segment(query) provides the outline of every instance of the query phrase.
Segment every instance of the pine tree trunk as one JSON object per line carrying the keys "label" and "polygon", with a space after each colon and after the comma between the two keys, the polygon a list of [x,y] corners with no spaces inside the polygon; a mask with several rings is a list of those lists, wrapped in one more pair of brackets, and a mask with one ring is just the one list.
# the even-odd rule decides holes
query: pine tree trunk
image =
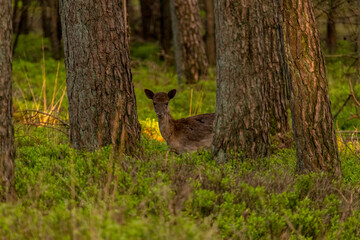
{"label": "pine tree trunk", "polygon": [[15,156],[14,141],[13,114],[12,95],[12,84],[11,80],[12,72],[12,53],[11,49],[12,31],[12,0],[0,0],[0,75],[0,184],[1,182],[0,191],[0,201],[10,199],[15,197],[14,178],[14,160]]}
{"label": "pine tree trunk", "polygon": [[149,40],[151,37],[151,32],[152,14],[152,10],[151,12],[152,4],[152,0],[140,0],[141,13],[142,25],[142,36],[144,40]]}
{"label": "pine tree trunk", "polygon": [[336,9],[334,6],[334,0],[331,0],[329,4],[329,11],[327,17],[327,34],[326,43],[329,53],[333,54],[336,50],[336,24],[335,20],[336,14]]}
{"label": "pine tree trunk", "polygon": [[51,0],[50,3],[50,9],[51,13],[50,18],[51,18],[50,23],[50,36],[52,51],[52,57],[58,61],[61,57],[61,39],[59,35],[59,30],[58,32],[60,18],[59,13],[59,4],[58,0]]}
{"label": "pine tree trunk", "polygon": [[212,152],[218,162],[224,162],[232,152],[236,153],[241,150],[243,157],[255,159],[268,156],[270,144],[269,124],[268,87],[267,83],[273,75],[280,74],[280,69],[277,74],[271,70],[274,51],[268,47],[276,41],[275,36],[276,31],[272,23],[275,19],[276,13],[271,0],[266,1],[258,0],[240,2],[236,0],[215,0],[216,51],[217,61],[216,77],[217,81],[216,114]]}
{"label": "pine tree trunk", "polygon": [[28,22],[29,14],[30,0],[22,0],[22,4],[23,4],[21,9],[21,13],[19,23],[19,32],[22,34],[29,34],[29,20]]}
{"label": "pine tree trunk", "polygon": [[128,40],[124,8],[125,1],[119,4],[117,0],[105,1],[95,0],[90,2],[85,0],[72,1],[68,0],[60,0],[60,10],[65,52],[65,62],[67,77],[67,90],[69,101],[70,135],[70,140],[73,147],[77,149],[95,150],[100,147],[112,144],[116,150],[130,154],[137,149],[140,138],[140,125],[138,121],[135,96],[130,67],[130,61]]}
{"label": "pine tree trunk", "polygon": [[205,0],[204,3],[205,3],[206,19],[206,32],[205,36],[206,52],[208,61],[210,66],[215,66],[216,62],[216,53],[215,32],[215,25],[214,8],[214,4],[213,0]]}
{"label": "pine tree trunk", "polygon": [[309,0],[284,0],[284,6],[285,32],[285,44],[288,61],[291,71],[291,78],[289,85],[291,92],[290,106],[292,115],[292,119],[297,155],[297,169],[299,172],[318,171],[327,171],[336,175],[341,174],[340,163],[331,109],[323,55],[322,54],[312,2]]}
{"label": "pine tree trunk", "polygon": [[46,39],[47,38],[51,36],[50,26],[50,22],[51,22],[48,12],[48,9],[49,5],[48,0],[41,0],[41,6],[42,8],[41,13],[42,27],[43,31],[43,35]]}
{"label": "pine tree trunk", "polygon": [[263,4],[268,6],[271,10],[267,10],[267,14],[265,15],[264,22],[265,27],[264,40],[267,44],[265,46],[265,60],[268,65],[267,68],[267,89],[269,96],[270,131],[272,136],[274,136],[278,141],[282,141],[284,146],[288,146],[292,141],[285,136],[290,129],[288,121],[287,110],[286,82],[287,66],[285,52],[283,44],[283,29],[281,23],[282,15],[279,0],[266,0]]}
{"label": "pine tree trunk", "polygon": [[175,60],[179,84],[183,83],[183,78],[185,78],[187,83],[197,83],[202,77],[207,75],[208,64],[205,52],[205,48],[201,33],[201,29],[200,10],[198,0],[170,0],[170,8],[172,23]]}
{"label": "pine tree trunk", "polygon": [[[357,17],[357,46],[356,44],[357,50],[356,48],[357,54],[357,59],[358,63],[357,64],[357,68],[360,69],[360,14]],[[360,0],[357,0],[358,13],[359,12],[360,12]]]}
{"label": "pine tree trunk", "polygon": [[161,12],[161,18],[160,22],[161,28],[161,34],[160,43],[163,51],[165,55],[169,55],[171,54],[170,49],[171,51],[171,41],[172,35],[170,9],[170,0],[161,0],[160,4]]}

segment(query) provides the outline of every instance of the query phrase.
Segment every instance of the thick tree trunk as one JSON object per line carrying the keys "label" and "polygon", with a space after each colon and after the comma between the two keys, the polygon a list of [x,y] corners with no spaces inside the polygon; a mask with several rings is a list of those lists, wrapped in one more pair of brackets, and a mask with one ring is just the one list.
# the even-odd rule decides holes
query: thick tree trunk
{"label": "thick tree trunk", "polygon": [[11,49],[12,31],[12,0],[0,0],[0,75],[0,185],[0,201],[15,197],[14,182],[13,184],[14,176],[14,160],[15,156],[14,141],[13,116],[12,93],[12,84],[11,80],[12,72],[12,53]]}
{"label": "thick tree trunk", "polygon": [[51,0],[49,3],[51,15],[50,13],[51,20],[50,21],[50,37],[52,49],[52,57],[58,61],[61,57],[61,40],[59,28],[60,19],[59,12],[59,1],[57,0]]}
{"label": "thick tree trunk", "polygon": [[288,69],[287,66],[285,52],[283,44],[283,29],[281,24],[282,16],[279,0],[267,0],[264,2],[272,11],[267,10],[264,20],[264,40],[267,44],[265,46],[265,60],[268,65],[267,68],[267,89],[269,96],[270,131],[272,136],[273,136],[285,146],[288,146],[292,141],[286,137],[287,132],[290,130],[287,113],[286,78]]}
{"label": "thick tree trunk", "polygon": [[284,0],[284,6],[285,30],[285,44],[288,61],[291,71],[291,79],[289,85],[291,92],[290,106],[292,115],[292,120],[298,161],[297,162],[297,169],[299,172],[318,171],[326,171],[337,175],[341,173],[340,164],[331,109],[323,55],[322,54],[312,2],[309,0]]}
{"label": "thick tree trunk", "polygon": [[205,3],[206,19],[206,32],[205,36],[206,52],[209,64],[209,65],[214,66],[215,66],[216,62],[216,58],[215,33],[215,27],[214,6],[214,1],[212,0],[205,0],[204,3]]}
{"label": "thick tree trunk", "polygon": [[212,152],[218,162],[224,162],[232,152],[242,151],[244,158],[259,158],[268,156],[270,144],[269,124],[268,87],[267,83],[273,78],[281,78],[275,75],[280,74],[281,69],[273,70],[272,60],[279,57],[279,53],[273,52],[277,49],[268,47],[277,41],[277,30],[275,22],[278,8],[274,8],[273,0],[261,1],[263,0],[244,1],[240,3],[238,0],[215,0],[216,49],[217,63],[216,75],[217,81],[216,114]]}
{"label": "thick tree trunk", "polygon": [[125,8],[115,0],[105,2],[98,0],[91,1],[83,0],[76,1],[60,0],[60,14],[61,18],[65,53],[65,62],[67,77],[67,90],[69,101],[70,135],[70,140],[73,147],[77,149],[95,150],[100,147],[111,144],[119,151],[130,154],[137,149],[140,138],[140,125],[138,121],[135,96],[130,67],[130,61],[128,39],[125,23]]}
{"label": "thick tree trunk", "polygon": [[201,33],[201,29],[200,10],[198,0],[170,0],[170,8],[172,23],[175,58],[177,72],[179,84],[181,84],[184,77],[186,79],[186,83],[195,83],[200,80],[200,78],[207,75],[208,64],[205,52],[205,48]]}
{"label": "thick tree trunk", "polygon": [[161,15],[160,23],[161,27],[161,33],[160,42],[163,52],[165,56],[164,59],[166,59],[166,56],[172,54],[170,53],[171,47],[171,41],[172,35],[170,9],[170,0],[162,0],[160,1]]}
{"label": "thick tree trunk", "polygon": [[336,7],[334,7],[334,0],[331,0],[329,4],[329,11],[327,15],[327,32],[326,43],[329,53],[333,54],[336,50],[336,18]]}

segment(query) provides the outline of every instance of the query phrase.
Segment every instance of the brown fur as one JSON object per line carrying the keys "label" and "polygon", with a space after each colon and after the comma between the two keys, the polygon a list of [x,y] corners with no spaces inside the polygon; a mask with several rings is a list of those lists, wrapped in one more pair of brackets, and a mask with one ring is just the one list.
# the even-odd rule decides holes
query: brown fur
{"label": "brown fur", "polygon": [[151,91],[145,88],[145,93],[149,99],[153,100],[155,111],[158,117],[160,131],[162,136],[165,140],[172,151],[181,154],[188,151],[196,151],[201,148],[208,148],[211,146],[213,135],[213,126],[215,117],[215,113],[203,114],[181,119],[176,120],[170,115],[169,101],[177,94],[175,89],[167,93],[161,92],[155,94]]}

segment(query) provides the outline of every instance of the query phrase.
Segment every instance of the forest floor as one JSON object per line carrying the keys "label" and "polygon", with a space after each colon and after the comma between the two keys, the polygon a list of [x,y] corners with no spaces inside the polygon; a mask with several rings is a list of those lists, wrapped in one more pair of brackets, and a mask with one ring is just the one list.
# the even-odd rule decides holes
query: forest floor
{"label": "forest floor", "polygon": [[[50,57],[48,39],[41,40],[36,34],[20,38],[13,63],[13,81],[16,146],[17,151],[15,177],[18,201],[10,203],[0,203],[0,239],[309,239],[360,239],[360,144],[355,135],[349,135],[345,139],[339,136],[338,140],[343,176],[335,180],[323,173],[295,174],[296,162],[295,148],[281,149],[273,142],[271,158],[256,161],[250,160],[239,162],[235,153],[232,161],[222,165],[216,165],[208,151],[179,156],[171,153],[166,155],[167,147],[159,133],[156,117],[152,105],[143,92],[145,88],[155,91],[168,91],[177,87],[178,93],[170,105],[173,116],[179,118],[201,113],[214,112],[215,108],[216,85],[214,71],[210,70],[209,78],[193,86],[178,86],[173,65],[159,61],[159,48],[156,43],[139,43],[131,45],[132,70],[137,102],[139,120],[142,126],[142,150],[133,157],[113,158],[112,148],[105,148],[94,153],[79,153],[70,148],[67,134],[67,101],[65,91],[65,71],[63,60],[57,61]],[[331,59],[327,62],[330,96],[334,114],[339,111],[349,95],[348,79],[356,76],[350,62]],[[336,118],[336,130],[354,131],[359,127],[358,110],[352,102],[348,101]],[[341,42],[340,50],[346,53],[348,46]],[[355,92],[360,92],[360,87],[355,85]]]}

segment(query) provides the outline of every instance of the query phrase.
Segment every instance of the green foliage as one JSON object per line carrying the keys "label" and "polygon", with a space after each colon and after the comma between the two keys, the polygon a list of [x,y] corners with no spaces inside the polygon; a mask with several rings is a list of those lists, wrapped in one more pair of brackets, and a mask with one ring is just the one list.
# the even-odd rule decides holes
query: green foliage
{"label": "green foliage", "polygon": [[[327,58],[326,64],[327,76],[329,84],[329,92],[331,103],[332,110],[333,114],[337,113],[341,110],[339,114],[335,120],[336,127],[341,130],[353,130],[359,127],[359,119],[352,116],[359,115],[359,110],[351,98],[346,104],[346,100],[348,97],[350,92],[350,88],[348,82],[349,78],[353,83],[353,80],[358,79],[359,75],[354,65],[355,59],[347,57],[349,58]],[[349,42],[343,40],[338,42],[338,46],[336,54],[341,55],[347,55],[351,54],[353,48]],[[359,100],[360,94],[360,84],[353,84],[355,94]],[[342,110],[341,107],[345,104]]]}

